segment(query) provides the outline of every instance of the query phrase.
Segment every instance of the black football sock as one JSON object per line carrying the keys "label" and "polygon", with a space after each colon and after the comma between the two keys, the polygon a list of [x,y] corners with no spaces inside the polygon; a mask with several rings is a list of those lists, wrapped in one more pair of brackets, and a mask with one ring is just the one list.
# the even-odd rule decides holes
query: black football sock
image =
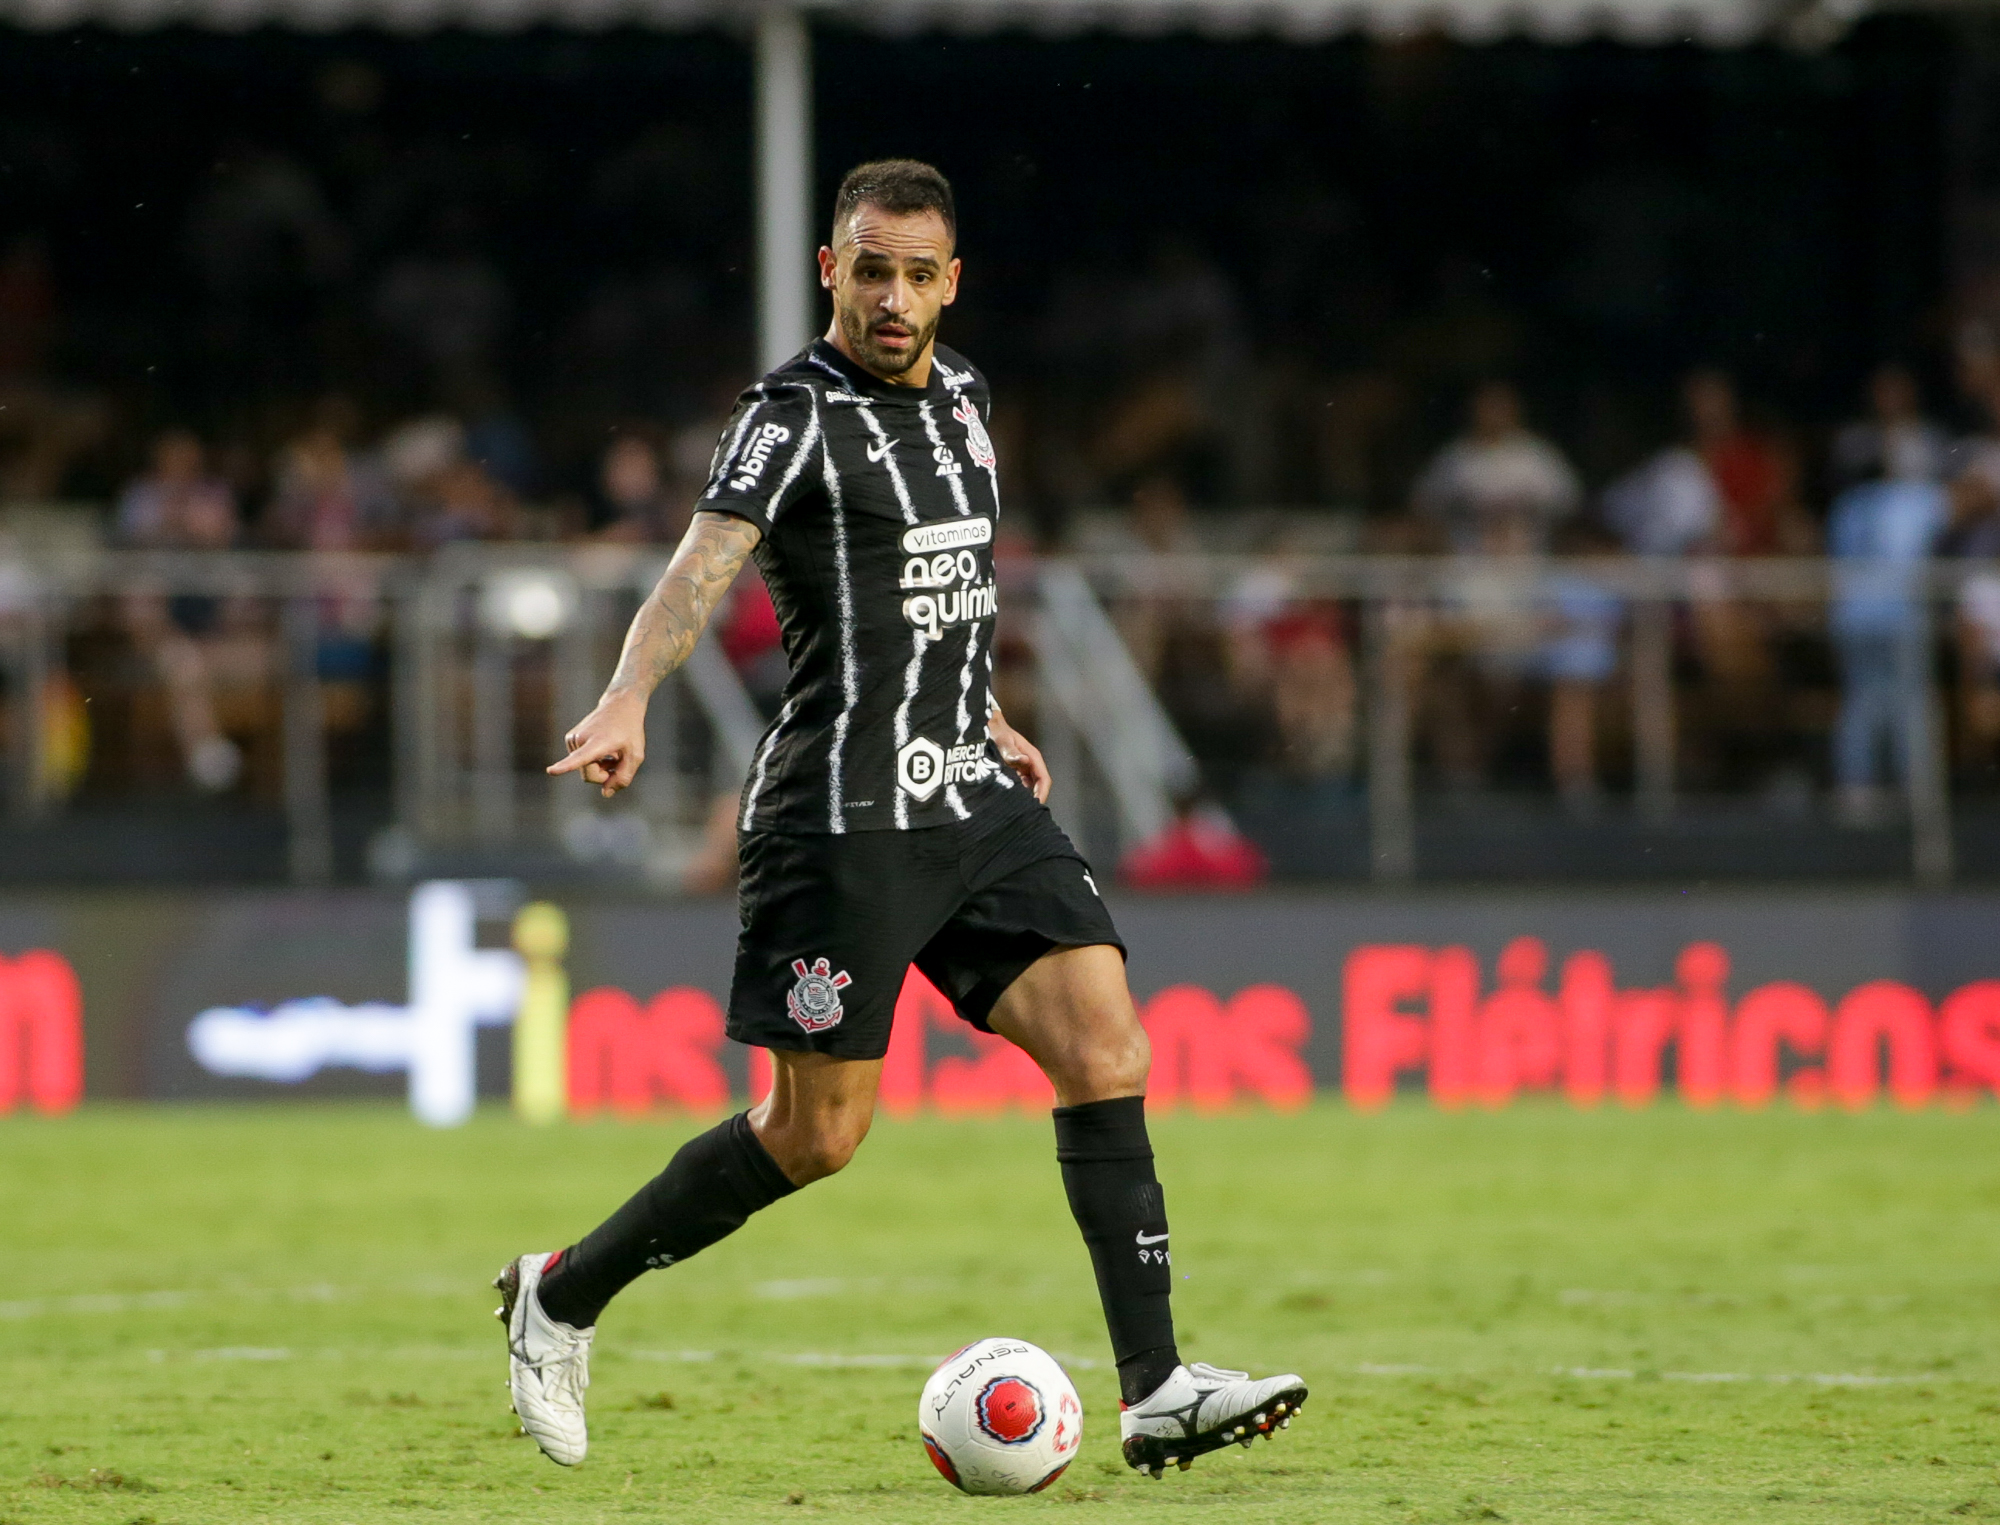
{"label": "black football sock", "polygon": [[540,1285],[539,1300],[550,1317],[579,1328],[593,1326],[606,1303],[643,1272],[684,1260],[740,1228],[751,1215],[797,1189],[755,1135],[744,1112],[683,1144],[666,1168],[604,1222],[563,1253]]}
{"label": "black football sock", "polygon": [[1151,1394],[1179,1363],[1170,1305],[1172,1278],[1163,1197],[1146,1128],[1143,1097],[1126,1097],[1054,1109],[1057,1153],[1070,1206],[1091,1254],[1125,1403],[1134,1403]]}

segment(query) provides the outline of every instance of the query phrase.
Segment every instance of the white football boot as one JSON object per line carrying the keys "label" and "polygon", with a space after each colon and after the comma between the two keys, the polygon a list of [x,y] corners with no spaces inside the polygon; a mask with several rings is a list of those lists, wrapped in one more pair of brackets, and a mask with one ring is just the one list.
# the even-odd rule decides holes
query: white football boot
{"label": "white football boot", "polygon": [[1186,1470],[1197,1456],[1234,1442],[1249,1447],[1260,1434],[1268,1439],[1276,1429],[1288,1427],[1309,1393],[1301,1377],[1291,1374],[1254,1380],[1247,1374],[1197,1363],[1178,1366],[1159,1388],[1138,1404],[1121,1407],[1122,1451],[1127,1464],[1158,1479],[1169,1464]]}
{"label": "white football boot", "polygon": [[492,1283],[504,1296],[496,1316],[507,1326],[512,1406],[524,1430],[553,1462],[573,1467],[584,1460],[588,1445],[583,1396],[589,1384],[588,1361],[595,1327],[579,1329],[551,1318],[543,1311],[536,1291],[551,1253],[531,1253],[515,1258]]}

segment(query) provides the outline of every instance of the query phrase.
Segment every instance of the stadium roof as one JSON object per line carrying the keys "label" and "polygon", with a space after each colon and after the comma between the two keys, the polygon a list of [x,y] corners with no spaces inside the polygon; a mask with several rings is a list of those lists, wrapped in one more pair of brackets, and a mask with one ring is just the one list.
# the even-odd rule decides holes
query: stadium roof
{"label": "stadium roof", "polygon": [[[1097,30],[1144,34],[1187,30],[1210,36],[1269,36],[1309,40],[1356,32],[1393,36],[1437,30],[1471,42],[1516,35],[1557,42],[1602,35],[1633,42],[1743,43],[1763,34],[1799,7],[1784,0],[804,0],[808,12],[884,31],[1021,29],[1055,35]],[[272,25],[319,32],[366,26],[413,34],[458,26],[488,32],[545,26],[594,30],[627,25],[672,29],[750,20],[767,7],[754,0],[0,0],[0,21],[40,30],[95,24],[135,30],[183,25],[232,31]],[[1856,11],[1854,0],[1828,7]]]}

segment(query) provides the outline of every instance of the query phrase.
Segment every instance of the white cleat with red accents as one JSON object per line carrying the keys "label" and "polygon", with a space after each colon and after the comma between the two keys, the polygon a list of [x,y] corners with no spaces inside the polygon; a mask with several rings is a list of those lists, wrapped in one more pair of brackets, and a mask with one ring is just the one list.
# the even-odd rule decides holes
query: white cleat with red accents
{"label": "white cleat with red accents", "polygon": [[1246,1373],[1198,1363],[1178,1366],[1159,1388],[1139,1403],[1121,1408],[1122,1454],[1129,1465],[1158,1479],[1170,1464],[1186,1471],[1196,1457],[1235,1442],[1249,1447],[1260,1434],[1268,1439],[1277,1429],[1288,1427],[1308,1396],[1306,1384],[1295,1374],[1254,1380]]}
{"label": "white cleat with red accents", "polygon": [[512,1404],[524,1430],[547,1456],[560,1465],[575,1466],[584,1460],[588,1446],[583,1396],[589,1385],[588,1362],[595,1327],[579,1329],[551,1318],[543,1311],[537,1294],[542,1273],[553,1254],[533,1253],[515,1258],[492,1284],[503,1293],[503,1304],[496,1314],[507,1326]]}

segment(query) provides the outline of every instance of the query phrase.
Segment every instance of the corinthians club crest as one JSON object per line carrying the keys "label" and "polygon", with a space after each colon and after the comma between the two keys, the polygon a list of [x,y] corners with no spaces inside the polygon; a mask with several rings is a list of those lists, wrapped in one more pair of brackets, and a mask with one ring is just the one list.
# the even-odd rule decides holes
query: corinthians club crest
{"label": "corinthians club crest", "polygon": [[804,959],[795,959],[791,965],[798,978],[786,997],[790,1015],[807,1033],[817,1033],[838,1026],[844,1014],[838,991],[853,983],[846,971],[831,972],[828,958],[820,957],[809,967]]}
{"label": "corinthians club crest", "polygon": [[997,457],[990,437],[976,407],[971,399],[961,394],[952,414],[966,427],[969,453],[977,466],[989,470],[995,466]]}

